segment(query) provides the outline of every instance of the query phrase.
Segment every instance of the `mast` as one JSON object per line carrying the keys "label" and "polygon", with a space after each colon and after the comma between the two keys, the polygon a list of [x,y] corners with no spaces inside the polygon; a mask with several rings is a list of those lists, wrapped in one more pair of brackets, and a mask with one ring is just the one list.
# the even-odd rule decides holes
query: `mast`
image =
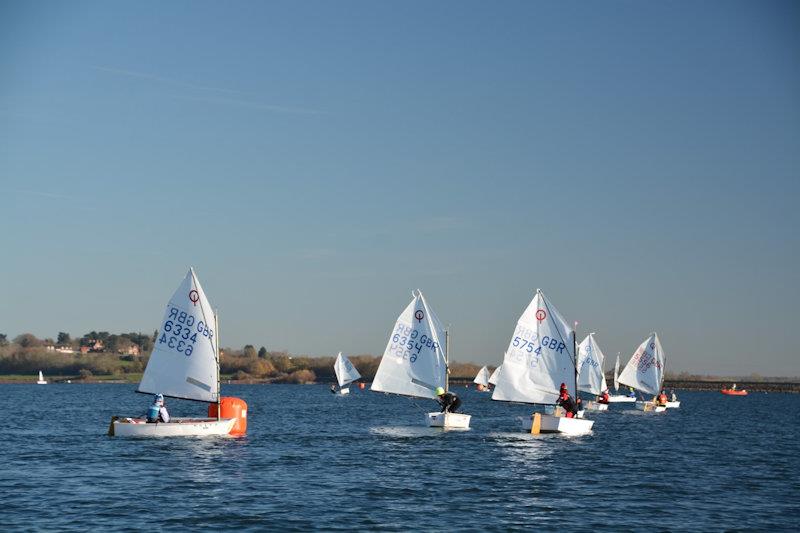
{"label": "mast", "polygon": [[573,362],[574,370],[575,398],[577,403],[578,395],[578,379],[577,356],[577,347],[576,336],[577,322],[575,322],[573,330]]}
{"label": "mast", "polygon": [[449,376],[450,372],[449,363],[449,327],[445,331],[445,364],[446,368],[445,381],[445,392],[449,392]]}
{"label": "mast", "polygon": [[215,330],[216,334],[215,351],[216,366],[217,388],[217,420],[219,421],[221,418],[221,394],[220,371],[219,335],[218,324],[218,312],[214,310]]}

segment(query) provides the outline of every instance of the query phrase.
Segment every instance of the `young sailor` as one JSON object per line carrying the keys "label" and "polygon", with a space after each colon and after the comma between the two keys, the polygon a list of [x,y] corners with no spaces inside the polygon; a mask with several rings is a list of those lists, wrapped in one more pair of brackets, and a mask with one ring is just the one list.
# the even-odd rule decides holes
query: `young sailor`
{"label": "young sailor", "polygon": [[670,401],[675,402],[677,401],[677,397],[673,388],[671,391],[671,397]]}
{"label": "young sailor", "polygon": [[631,387],[629,387],[629,390],[628,397],[635,398],[636,396],[634,389]]}
{"label": "young sailor", "polygon": [[667,396],[664,390],[661,390],[660,394],[655,398],[655,401],[656,405],[662,406],[666,406],[667,402],[668,401]]}
{"label": "young sailor", "polygon": [[576,416],[578,409],[575,403],[568,393],[566,387],[562,384],[561,392],[556,404],[564,408],[567,418],[572,418]]}
{"label": "young sailor", "polygon": [[609,404],[609,393],[608,389],[605,389],[601,394],[598,399],[598,403]]}
{"label": "young sailor", "polygon": [[461,401],[454,393],[448,392],[446,393],[443,387],[437,387],[436,392],[438,402],[442,409],[441,412],[456,412],[461,405]]}
{"label": "young sailor", "polygon": [[147,416],[147,422],[150,423],[164,422],[165,423],[169,422],[170,417],[165,405],[164,398],[162,394],[155,395],[153,404],[149,408]]}

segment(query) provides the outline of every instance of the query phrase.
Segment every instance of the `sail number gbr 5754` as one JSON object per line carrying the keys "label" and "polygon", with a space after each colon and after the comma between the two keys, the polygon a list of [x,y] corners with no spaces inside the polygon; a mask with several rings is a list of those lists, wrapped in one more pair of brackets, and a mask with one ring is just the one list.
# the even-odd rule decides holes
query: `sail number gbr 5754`
{"label": "sail number gbr 5754", "polygon": [[430,349],[435,353],[439,347],[439,344],[426,334],[421,334],[417,329],[398,323],[394,333],[391,338],[391,342],[388,350],[397,357],[403,359],[408,359],[412,364],[416,361],[420,353],[423,348]]}
{"label": "sail number gbr 5754", "polygon": [[173,349],[178,352],[187,356],[191,355],[199,335],[213,341],[214,332],[210,327],[201,320],[196,320],[195,316],[179,309],[175,307],[170,307],[170,310],[161,329],[161,334],[158,341],[159,345],[165,344],[167,348]]}

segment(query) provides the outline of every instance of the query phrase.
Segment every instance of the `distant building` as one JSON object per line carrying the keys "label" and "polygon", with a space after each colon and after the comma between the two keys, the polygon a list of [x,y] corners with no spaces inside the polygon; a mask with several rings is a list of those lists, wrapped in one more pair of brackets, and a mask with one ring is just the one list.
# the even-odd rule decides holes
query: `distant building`
{"label": "distant building", "polygon": [[127,355],[132,355],[136,356],[140,355],[141,351],[139,346],[135,343],[131,343],[129,346],[124,349],[118,350],[119,353]]}

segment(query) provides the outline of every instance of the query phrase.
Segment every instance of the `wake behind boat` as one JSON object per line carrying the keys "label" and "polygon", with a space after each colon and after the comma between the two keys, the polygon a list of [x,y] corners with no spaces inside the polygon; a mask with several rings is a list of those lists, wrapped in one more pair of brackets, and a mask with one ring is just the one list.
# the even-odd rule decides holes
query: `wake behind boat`
{"label": "wake behind boat", "polygon": [[[419,398],[435,399],[437,390],[448,391],[448,333],[428,305],[421,292],[417,289],[412,300],[398,318],[391,334],[371,387],[373,391],[389,393]],[[428,426],[459,429],[469,429],[470,415],[453,412],[430,412],[425,416]]]}
{"label": "wake behind boat", "polygon": [[159,336],[139,385],[137,392],[209,403],[208,418],[170,418],[168,422],[149,422],[146,418],[113,416],[108,431],[109,436],[149,437],[231,435],[243,435],[246,431],[247,405],[242,399],[220,396],[219,367],[219,348],[217,330],[217,319],[194,272],[191,268],[169,302],[159,329]]}

